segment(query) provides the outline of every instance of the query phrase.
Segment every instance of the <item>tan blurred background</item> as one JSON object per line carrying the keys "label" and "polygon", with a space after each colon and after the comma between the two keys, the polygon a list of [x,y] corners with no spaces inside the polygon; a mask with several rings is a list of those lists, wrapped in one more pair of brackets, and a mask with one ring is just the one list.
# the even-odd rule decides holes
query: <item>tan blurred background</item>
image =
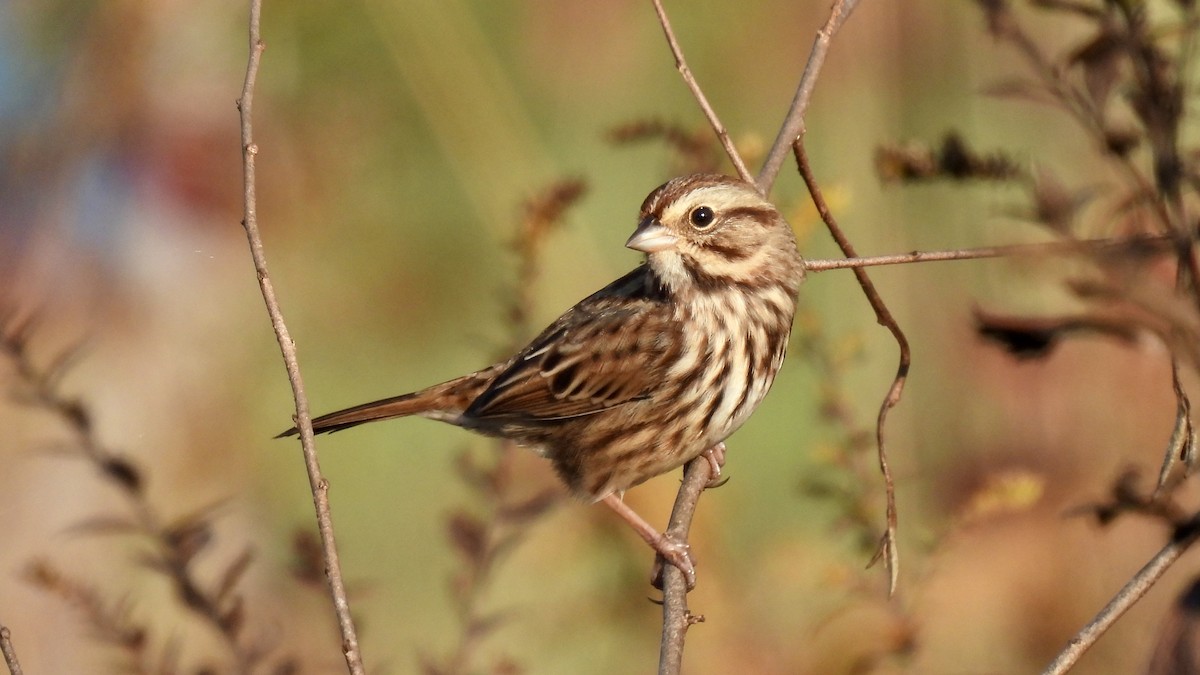
{"label": "tan blurred background", "polygon": [[[895,367],[895,350],[846,271],[821,273],[807,282],[798,336],[818,335],[822,358],[794,344],[792,357],[757,416],[729,442],[728,485],[705,496],[692,539],[700,576],[691,607],[708,619],[689,633],[686,673],[1035,673],[1165,539],[1164,528],[1129,518],[1106,530],[1065,511],[1101,499],[1124,466],[1156,470],[1174,414],[1166,355],[1156,344],[1118,345],[1095,337],[1069,343],[1045,361],[1018,362],[972,334],[973,305],[1012,312],[1052,310],[1064,298],[1055,261],[945,263],[873,272],[914,346],[913,376],[889,432],[900,497],[902,571],[898,595],[889,603],[882,569],[865,570],[884,510],[871,450],[846,451],[847,430],[821,409],[836,393],[855,429],[869,429]],[[703,130],[703,120],[677,74],[648,1],[370,0],[352,3],[266,2],[256,115],[261,223],[268,257],[316,413],[417,388],[483,366],[512,340],[505,313],[515,279],[514,235],[521,201],[562,176],[584,177],[590,190],[548,242],[534,295],[537,326],[637,263],[622,246],[644,194],[670,176],[672,156],[661,144],[613,147],[606,131],[648,117]],[[340,672],[337,638],[326,596],[293,579],[292,533],[312,527],[312,507],[297,443],[270,439],[290,424],[291,396],[257,288],[242,229],[237,108],[246,55],[244,2],[126,0],[91,2],[0,3],[0,292],[8,305],[43,315],[32,345],[44,360],[80,339],[88,346],[64,385],[92,408],[99,438],[144,467],[148,499],[169,519],[215,503],[216,544],[197,561],[197,575],[210,579],[248,544],[257,554],[243,585],[249,638],[301,658],[303,672]],[[1104,177],[1086,162],[1087,141],[1053,110],[981,97],[983,87],[1021,68],[987,37],[972,3],[865,1],[836,39],[807,118],[809,150],[833,208],[863,254],[1027,241],[1037,232],[1006,215],[1022,196],[1010,187],[883,187],[871,164],[876,144],[960,130],[979,145],[1052,166],[1076,185]],[[67,438],[55,417],[6,400],[0,410],[0,621],[11,628],[27,673],[104,672],[121,668],[77,611],[24,580],[31,559],[49,559],[148,626],[151,655],[177,648],[184,672],[225,662],[220,642],[176,604],[165,582],[138,564],[139,540],[77,532],[74,525],[128,508],[86,463],[59,452]],[[447,514],[480,507],[453,467],[466,447],[486,460],[489,443],[432,421],[404,420],[321,438],[319,446],[367,663],[372,672],[410,673],[452,651],[461,634],[448,588],[462,566],[447,539]],[[508,659],[529,673],[653,672],[660,609],[647,601],[650,554],[603,509],[568,501],[531,527],[478,602],[506,619],[483,643],[472,673]],[[780,122],[828,2],[705,0],[667,3],[692,68],[739,145],[757,162]],[[1165,610],[1197,565],[1188,557],[1083,661],[1077,673],[1134,673],[1145,667]],[[775,191],[810,257],[835,256],[789,163]],[[665,523],[677,480],[669,475],[626,495],[652,522]],[[554,480],[537,459],[519,464],[530,492]],[[0,359],[0,383],[18,385],[9,363]],[[1073,26],[1047,25],[1038,32],[1069,35]]]}

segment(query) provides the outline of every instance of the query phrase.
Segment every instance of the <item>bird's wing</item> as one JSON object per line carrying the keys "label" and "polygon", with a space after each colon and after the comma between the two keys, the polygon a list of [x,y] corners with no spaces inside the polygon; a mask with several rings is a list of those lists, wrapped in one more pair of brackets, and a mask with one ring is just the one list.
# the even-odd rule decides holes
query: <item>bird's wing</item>
{"label": "bird's wing", "polygon": [[500,420],[534,423],[589,415],[647,397],[662,382],[669,363],[677,356],[679,327],[662,304],[649,299],[600,297],[594,296],[578,305],[549,327],[517,356],[514,360],[469,407],[464,416],[482,420]]}

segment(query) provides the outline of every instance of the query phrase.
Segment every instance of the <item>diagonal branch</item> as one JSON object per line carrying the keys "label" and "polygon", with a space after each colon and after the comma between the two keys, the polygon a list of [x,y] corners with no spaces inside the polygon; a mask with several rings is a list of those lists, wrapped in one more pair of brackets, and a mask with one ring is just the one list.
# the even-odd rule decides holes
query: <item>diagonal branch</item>
{"label": "diagonal branch", "polygon": [[1139,600],[1186,551],[1200,539],[1200,514],[1196,514],[1189,521],[1178,527],[1171,541],[1131,578],[1103,609],[1078,633],[1070,639],[1067,645],[1051,664],[1044,670],[1042,675],[1062,675],[1072,669],[1085,652],[1129,609]]}
{"label": "diagonal branch", "polygon": [[5,625],[0,625],[0,653],[3,657],[9,671],[10,675],[22,675],[23,671],[18,660],[11,638],[10,630]]}
{"label": "diagonal branch", "polygon": [[826,23],[818,32],[792,102],[784,121],[758,175],[756,182],[760,193],[768,195],[790,149],[804,133],[804,116],[807,110],[817,78],[825,60],[832,38],[858,4],[858,0],[835,0]]}
{"label": "diagonal branch", "polygon": [[284,321],[268,270],[257,218],[255,162],[258,151],[252,132],[252,110],[254,89],[264,44],[261,38],[261,0],[251,0],[249,24],[249,55],[243,90],[237,103],[240,119],[244,182],[244,217],[243,222],[260,288],[284,361],[296,406],[296,421],[313,498],[328,583],[342,637],[342,648],[349,672],[358,675],[365,673],[339,561],[328,497],[329,483],[322,475],[314,443],[308,403],[298,363],[296,348]]}
{"label": "diagonal branch", "polygon": [[[877,320],[891,332],[899,347],[899,362],[896,375],[880,408],[876,426],[876,439],[880,469],[884,478],[886,494],[886,528],[874,560],[883,559],[889,573],[889,593],[894,593],[897,586],[899,560],[896,537],[898,516],[895,501],[895,487],[887,455],[884,432],[888,413],[900,400],[907,377],[911,361],[910,348],[906,337],[865,271],[855,267],[854,273],[863,291],[876,314]],[[803,143],[803,136],[799,136],[793,147],[798,167],[818,211],[841,250],[850,258],[856,255],[854,247],[838,225],[827,205],[810,167]]]}
{"label": "diagonal branch", "polygon": [[691,72],[683,55],[668,18],[660,0],[652,0],[655,10],[676,63],[676,67],[704,113],[740,177],[748,183],[754,183],[754,179],[731,140],[727,131],[715,113]]}

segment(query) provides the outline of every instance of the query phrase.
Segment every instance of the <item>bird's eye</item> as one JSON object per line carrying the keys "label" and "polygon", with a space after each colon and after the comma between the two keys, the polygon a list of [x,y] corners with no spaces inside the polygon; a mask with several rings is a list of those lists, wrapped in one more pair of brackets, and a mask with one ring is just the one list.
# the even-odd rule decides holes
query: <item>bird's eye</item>
{"label": "bird's eye", "polygon": [[699,206],[691,211],[690,216],[690,221],[695,228],[702,230],[709,228],[715,221],[715,215],[713,210],[707,206]]}

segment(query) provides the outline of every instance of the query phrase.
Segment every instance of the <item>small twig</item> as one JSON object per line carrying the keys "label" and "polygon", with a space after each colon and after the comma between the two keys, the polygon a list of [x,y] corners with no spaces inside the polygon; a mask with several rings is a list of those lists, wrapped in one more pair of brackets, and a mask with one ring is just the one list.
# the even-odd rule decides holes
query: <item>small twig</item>
{"label": "small twig", "polygon": [[1182,383],[1178,356],[1172,356],[1172,386],[1177,404],[1176,418],[1159,473],[1155,495],[1161,495],[1172,486],[1170,479],[1174,467],[1181,459],[1184,463],[1184,477],[1194,470],[1196,461],[1195,455],[1197,442],[1196,433],[1191,418],[1191,403]]}
{"label": "small twig", "polygon": [[804,132],[804,116],[807,110],[817,78],[825,60],[832,38],[857,5],[859,0],[835,0],[831,8],[829,17],[824,25],[818,32],[795,94],[784,121],[758,175],[756,182],[760,193],[768,195],[789,151]]}
{"label": "small twig", "polygon": [[[886,528],[875,559],[883,558],[887,567],[889,578],[889,593],[894,593],[897,586],[899,559],[897,545],[897,514],[894,483],[888,460],[885,441],[885,428],[888,412],[900,401],[911,363],[911,351],[906,337],[865,271],[855,267],[854,273],[879,322],[891,332],[899,347],[899,363],[895,377],[879,410],[876,427],[876,439],[880,469],[884,478],[886,498]],[[798,168],[809,191],[814,204],[840,249],[850,258],[856,255],[854,247],[838,225],[824,198],[810,167],[803,143],[803,136],[799,136],[793,146]]]}
{"label": "small twig", "polygon": [[1070,670],[1082,656],[1104,633],[1154,585],[1158,580],[1200,537],[1200,513],[1177,529],[1175,535],[1170,542],[1130,579],[1125,585],[1095,617],[1071,639],[1055,660],[1043,671],[1043,675],[1062,675]]}
{"label": "small twig", "polygon": [[807,272],[820,272],[838,269],[855,269],[864,267],[915,263],[968,260],[1017,256],[1055,254],[1119,252],[1124,251],[1141,251],[1158,254],[1174,251],[1175,237],[1159,234],[1082,240],[1060,240],[1035,243],[935,251],[915,252],[865,257],[852,257],[832,259],[807,259],[804,264]]}
{"label": "small twig", "polygon": [[0,625],[0,651],[8,668],[10,675],[22,675],[23,672],[17,657],[15,649],[11,639],[11,633],[7,626]]}
{"label": "small twig", "polygon": [[[691,614],[687,605],[687,581],[682,571],[670,564],[664,564],[662,570],[663,592],[663,622],[658,675],[678,675],[681,671],[684,643],[688,627],[704,619]],[[686,544],[687,538],[699,499],[711,477],[711,465],[705,457],[701,456],[690,461],[686,466],[682,483],[678,492],[666,533],[672,539]]]}
{"label": "small twig", "polygon": [[258,151],[252,132],[252,109],[254,89],[264,44],[261,38],[261,0],[251,0],[249,24],[249,55],[243,90],[237,103],[240,119],[244,182],[244,218],[242,224],[246,232],[261,292],[282,353],[296,406],[296,421],[311,489],[329,587],[342,637],[342,649],[349,671],[355,675],[365,673],[338,556],[328,496],[329,484],[322,474],[315,448],[308,403],[299,367],[295,345],[285,324],[269,274],[257,221],[255,162]]}
{"label": "small twig", "polygon": [[748,183],[754,183],[754,179],[731,140],[726,129],[709,103],[691,72],[672,29],[668,18],[660,0],[652,0],[658,18],[675,60],[676,67],[707,118],[739,176]]}

